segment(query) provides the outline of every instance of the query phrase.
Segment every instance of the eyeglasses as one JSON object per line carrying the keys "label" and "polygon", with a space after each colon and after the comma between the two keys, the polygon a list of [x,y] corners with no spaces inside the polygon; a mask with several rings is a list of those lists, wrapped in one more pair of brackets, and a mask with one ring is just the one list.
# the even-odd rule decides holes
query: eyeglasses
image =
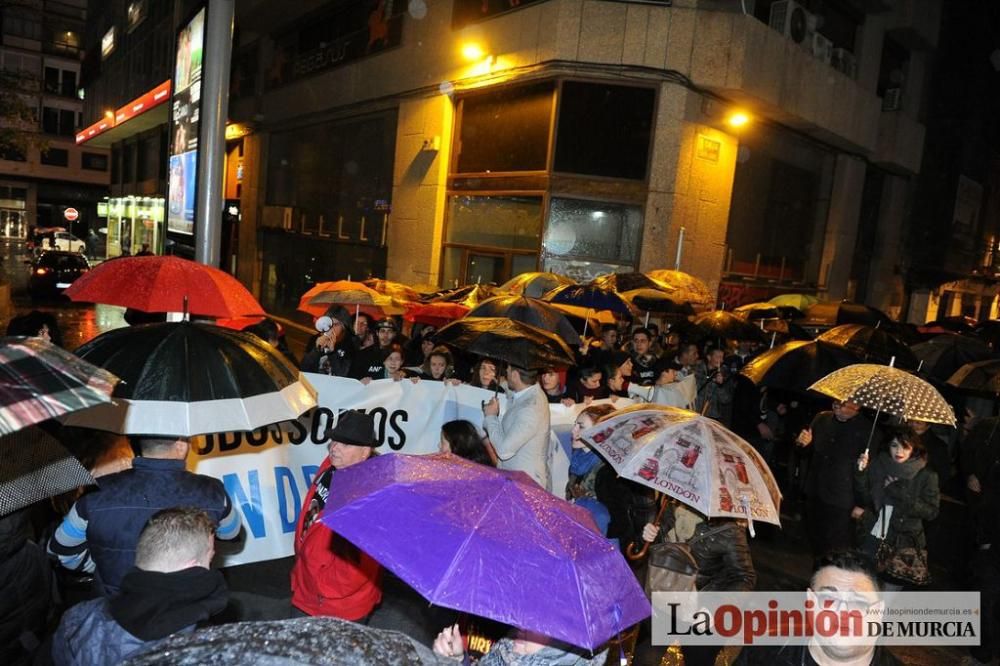
{"label": "eyeglasses", "polygon": [[851,596],[844,592],[827,591],[815,592],[820,608],[838,611],[844,610],[850,612],[857,612],[865,615],[870,609],[880,603],[880,600],[873,601],[863,597]]}

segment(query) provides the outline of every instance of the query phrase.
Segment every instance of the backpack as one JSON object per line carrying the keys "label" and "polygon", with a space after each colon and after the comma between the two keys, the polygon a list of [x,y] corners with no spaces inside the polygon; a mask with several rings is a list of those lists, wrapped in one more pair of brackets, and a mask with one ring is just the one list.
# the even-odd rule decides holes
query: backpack
{"label": "backpack", "polygon": [[695,592],[699,566],[693,554],[692,544],[704,538],[720,533],[729,526],[723,523],[694,536],[686,542],[662,542],[651,545],[649,549],[645,589],[647,596],[652,597],[653,592]]}

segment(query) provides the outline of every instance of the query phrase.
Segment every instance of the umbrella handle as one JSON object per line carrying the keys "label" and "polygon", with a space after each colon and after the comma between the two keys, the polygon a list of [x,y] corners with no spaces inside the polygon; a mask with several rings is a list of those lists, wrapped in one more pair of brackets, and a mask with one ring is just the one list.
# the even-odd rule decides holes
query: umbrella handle
{"label": "umbrella handle", "polygon": [[[646,557],[651,542],[643,542],[642,547],[637,547],[637,543],[631,542],[626,550],[626,555],[629,560],[633,561],[637,561]],[[658,525],[661,521],[666,509],[669,504],[665,495],[659,494],[660,507],[656,516],[653,522]]]}

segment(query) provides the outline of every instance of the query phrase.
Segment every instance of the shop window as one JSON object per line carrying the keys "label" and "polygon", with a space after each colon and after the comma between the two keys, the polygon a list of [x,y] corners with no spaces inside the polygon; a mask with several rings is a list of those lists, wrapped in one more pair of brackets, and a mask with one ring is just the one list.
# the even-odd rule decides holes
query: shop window
{"label": "shop window", "polygon": [[69,157],[69,153],[67,149],[49,148],[42,152],[40,159],[41,163],[45,165],[64,167],[68,167]]}
{"label": "shop window", "polygon": [[540,171],[546,169],[553,100],[553,88],[550,83],[528,86],[503,88],[467,97],[461,100],[459,138],[456,152],[455,171],[459,173],[512,172],[519,171]]}
{"label": "shop window", "polygon": [[543,245],[544,255],[543,270],[563,273],[578,280],[587,280],[604,273],[633,271],[638,262],[643,220],[641,209],[637,206],[558,197],[552,197]]}
{"label": "shop window", "polygon": [[537,269],[537,255],[541,236],[543,203],[541,196],[523,196],[457,195],[449,198],[447,227],[442,271],[444,284],[479,282],[484,283],[501,283],[518,273]]}
{"label": "shop window", "polygon": [[587,83],[567,81],[562,85],[554,167],[555,171],[596,176],[643,180],[646,176],[656,91],[649,88]]}
{"label": "shop window", "polygon": [[81,164],[82,168],[87,170],[104,171],[108,170],[108,159],[107,155],[87,152],[82,152]]}

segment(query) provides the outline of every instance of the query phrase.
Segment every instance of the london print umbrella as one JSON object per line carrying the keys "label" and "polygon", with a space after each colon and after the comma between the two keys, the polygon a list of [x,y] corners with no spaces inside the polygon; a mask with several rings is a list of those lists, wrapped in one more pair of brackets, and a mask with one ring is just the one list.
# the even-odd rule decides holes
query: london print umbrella
{"label": "london print umbrella", "polygon": [[315,393],[280,351],[254,335],[204,323],[174,322],[112,330],[97,337],[76,350],[81,357],[120,376],[123,380],[115,390],[116,404],[85,410],[65,418],[64,423],[126,434],[181,436],[233,431],[248,431],[266,425],[296,418],[315,404]]}
{"label": "london print umbrella", "polygon": [[506,472],[449,455],[413,456],[390,453],[338,471],[321,519],[330,528],[369,554],[434,604],[488,618],[592,650],[620,632],[651,615],[650,605],[617,547],[599,533],[587,512],[549,493],[521,472]]}
{"label": "london print umbrella", "polygon": [[539,369],[552,366],[567,367],[575,365],[573,353],[564,341],[553,333],[511,319],[468,317],[451,323],[440,329],[435,336],[435,341],[469,353],[505,362],[516,367],[528,369]]}
{"label": "london print umbrella", "polygon": [[30,427],[0,437],[0,516],[4,516],[34,503],[77,488],[93,484],[94,480],[90,473],[53,437],[38,427]]}
{"label": "london print umbrella", "polygon": [[730,517],[764,521],[780,526],[779,512],[781,493],[767,464],[752,446],[717,421],[687,410],[641,403],[613,413],[581,433],[581,437],[610,463],[619,476],[662,492],[708,517]]}
{"label": "london print umbrella", "polygon": [[116,305],[149,313],[186,312],[189,314],[219,318],[266,315],[264,309],[248,290],[234,277],[214,267],[174,256],[138,256],[120,258],[102,263],[75,281],[64,293],[73,300]]}
{"label": "london print umbrella", "polygon": [[5,337],[0,340],[0,435],[11,433],[34,424],[79,410],[110,402],[112,393],[119,377],[84,360],[75,355],[39,338]]}
{"label": "london print umbrella", "polygon": [[580,344],[580,336],[562,313],[551,305],[541,300],[522,296],[499,296],[482,302],[468,313],[468,317],[504,317],[534,326],[541,329],[555,333],[569,345],[576,346]]}
{"label": "london print umbrella", "polygon": [[546,293],[560,286],[576,283],[571,278],[559,274],[547,272],[530,272],[518,275],[502,285],[500,289],[509,293],[534,298],[540,298]]}

